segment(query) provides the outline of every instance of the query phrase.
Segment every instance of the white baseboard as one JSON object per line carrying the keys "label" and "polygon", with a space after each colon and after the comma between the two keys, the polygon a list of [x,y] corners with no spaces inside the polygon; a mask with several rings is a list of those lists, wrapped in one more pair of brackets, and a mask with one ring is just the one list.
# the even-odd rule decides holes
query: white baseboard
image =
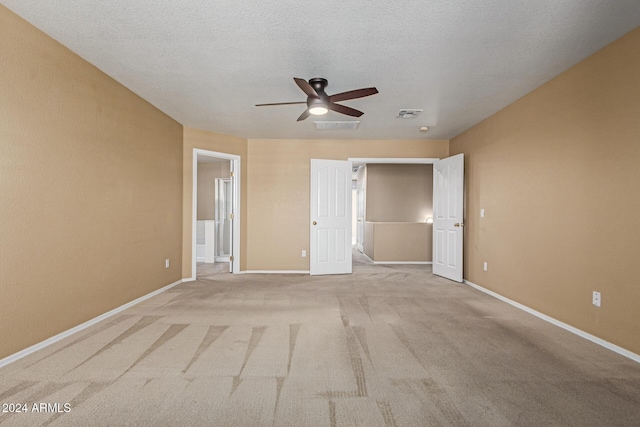
{"label": "white baseboard", "polygon": [[238,272],[238,274],[303,274],[307,275],[310,274],[310,270],[246,270]]}
{"label": "white baseboard", "polygon": [[478,290],[494,297],[524,311],[550,323],[564,329],[592,342],[637,362],[640,363],[640,355],[632,352],[595,336],[558,320],[512,300],[494,292],[484,288],[465,279],[464,283]]}
{"label": "white baseboard", "polygon": [[432,265],[432,262],[428,262],[410,261],[371,261],[375,264],[382,264],[380,265],[389,264],[412,265]]}
{"label": "white baseboard", "polygon": [[361,252],[364,257],[368,260],[374,264],[379,264],[383,265],[388,264],[394,264],[425,265],[432,265],[432,262],[407,261],[375,261],[370,258],[366,253],[362,252]]}
{"label": "white baseboard", "polygon": [[183,282],[182,279],[177,281],[136,299],[90,320],[47,339],[7,357],[0,360],[0,368],[16,361],[37,351],[47,347],[59,341],[85,329],[97,323],[110,317],[146,300],[163,292]]}
{"label": "white baseboard", "polygon": [[194,281],[197,279],[193,278],[183,278],[182,281],[184,283]]}

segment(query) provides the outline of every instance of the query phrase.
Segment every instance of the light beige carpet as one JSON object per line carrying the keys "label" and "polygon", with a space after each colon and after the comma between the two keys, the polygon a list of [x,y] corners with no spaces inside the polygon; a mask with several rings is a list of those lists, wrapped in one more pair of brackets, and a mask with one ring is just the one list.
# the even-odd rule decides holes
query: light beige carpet
{"label": "light beige carpet", "polygon": [[[570,426],[640,425],[640,365],[527,314],[467,286],[432,276],[428,266],[375,266],[356,256],[353,275],[314,277],[299,275],[230,275],[206,265],[199,281],[182,284],[99,324],[0,370],[0,404],[27,403],[28,413],[0,413],[1,426],[106,426],[129,425],[179,426],[479,426],[545,425]],[[56,412],[32,412],[34,403],[50,403]]]}

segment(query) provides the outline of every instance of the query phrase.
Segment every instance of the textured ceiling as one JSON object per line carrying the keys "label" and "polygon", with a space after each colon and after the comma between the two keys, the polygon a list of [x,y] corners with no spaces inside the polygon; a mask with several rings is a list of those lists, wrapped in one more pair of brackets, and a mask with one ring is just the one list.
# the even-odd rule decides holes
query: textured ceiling
{"label": "textured ceiling", "polygon": [[[640,0],[434,0],[410,1],[368,0],[327,0],[316,2],[297,0],[224,1],[220,0],[55,0],[0,0],[4,5],[44,31],[184,125],[249,138],[332,138],[421,139],[452,138],[631,30],[640,25]],[[302,122],[295,122],[306,106],[254,107],[256,103],[303,101],[307,98],[291,78],[327,77],[329,94],[371,86],[377,87],[380,94],[342,103],[364,111],[358,131],[315,131],[312,117]],[[414,119],[395,119],[401,108],[423,108],[422,116]],[[351,120],[346,116],[331,112],[321,120]],[[418,127],[427,125],[432,129],[426,134],[418,132]]]}

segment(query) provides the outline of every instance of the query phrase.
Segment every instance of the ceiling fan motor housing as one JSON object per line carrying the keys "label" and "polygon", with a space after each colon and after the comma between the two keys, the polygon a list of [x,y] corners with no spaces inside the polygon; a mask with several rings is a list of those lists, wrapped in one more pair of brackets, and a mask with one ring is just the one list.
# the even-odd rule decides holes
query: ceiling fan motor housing
{"label": "ceiling fan motor housing", "polygon": [[329,98],[324,89],[328,86],[328,81],[323,78],[313,78],[309,80],[309,83],[319,96],[319,99],[311,96],[307,97],[307,104],[309,108],[314,106],[321,105],[327,106],[329,103]]}
{"label": "ceiling fan motor housing", "polygon": [[320,92],[324,92],[324,90],[328,85],[328,81],[324,78],[313,78],[309,80],[309,83],[320,96]]}

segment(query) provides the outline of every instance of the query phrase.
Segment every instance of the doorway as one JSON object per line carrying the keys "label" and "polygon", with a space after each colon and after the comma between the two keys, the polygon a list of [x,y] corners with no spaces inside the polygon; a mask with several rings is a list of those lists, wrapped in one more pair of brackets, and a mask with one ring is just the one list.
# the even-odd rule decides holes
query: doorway
{"label": "doorway", "polygon": [[[433,264],[433,273],[460,283],[463,279],[462,262],[463,249],[464,203],[464,158],[461,154],[442,159],[432,158],[351,158],[354,168],[354,172],[358,171],[358,167],[368,164],[433,164],[433,187],[432,212],[420,215],[419,222],[433,223],[431,242],[427,243],[432,246],[432,261],[427,264]],[[357,240],[357,250],[365,255],[367,245],[371,245],[371,240],[367,243],[367,234],[370,234],[366,228],[366,195],[364,191],[358,194],[357,219],[365,223],[365,232],[358,235]],[[424,262],[409,262],[407,263],[426,264]]]}
{"label": "doorway", "polygon": [[196,279],[198,275],[206,275],[218,273],[223,271],[227,272],[238,273],[240,269],[240,195],[241,191],[240,178],[240,156],[200,149],[193,149],[193,177],[192,230],[192,279]]}
{"label": "doorway", "polygon": [[354,254],[360,258],[374,264],[431,264],[432,256],[432,227],[429,220],[432,216],[432,189],[432,166],[439,159],[427,158],[353,158],[355,188],[357,188],[357,205],[356,209],[357,239]]}

